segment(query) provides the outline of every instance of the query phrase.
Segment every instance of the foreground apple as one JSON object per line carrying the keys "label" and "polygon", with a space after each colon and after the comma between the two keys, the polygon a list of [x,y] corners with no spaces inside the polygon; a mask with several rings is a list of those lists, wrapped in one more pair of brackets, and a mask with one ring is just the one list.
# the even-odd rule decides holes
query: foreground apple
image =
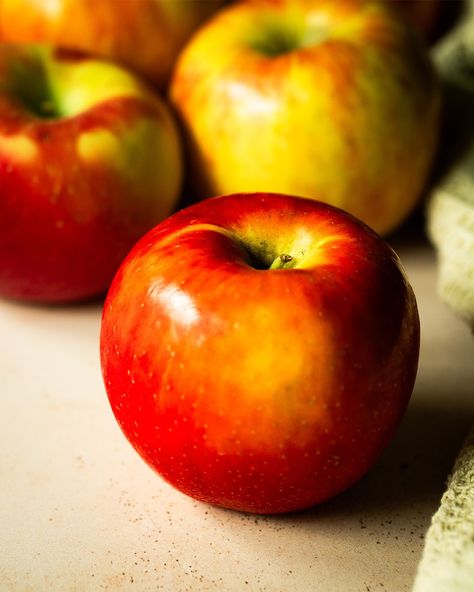
{"label": "foreground apple", "polygon": [[45,48],[2,45],[0,49],[0,218],[2,225],[0,236],[0,295],[47,302],[78,300],[105,292],[119,264],[136,240],[171,212],[176,203],[181,183],[182,169],[179,140],[173,121],[162,101],[138,80],[126,72],[108,63],[55,54]]}
{"label": "foreground apple", "polygon": [[275,191],[311,197],[324,196],[325,200],[356,215],[380,233],[387,233],[396,227],[412,210],[426,182],[437,141],[439,102],[438,85],[424,49],[412,29],[388,3],[322,0],[262,0],[232,6],[217,15],[194,37],[179,59],[172,83],[171,97],[186,129],[195,185],[199,187],[198,197],[241,191]]}
{"label": "foreground apple", "polygon": [[101,351],[103,375],[111,406],[123,431],[140,455],[170,483],[193,498],[234,509],[260,513],[278,513],[309,507],[342,491],[364,474],[390,439],[407,405],[415,379],[419,346],[419,323],[414,295],[391,248],[366,226],[340,210],[316,201],[272,194],[243,194],[209,199],[179,212],[148,233],[131,251],[112,283],[103,312]]}
{"label": "foreground apple", "polygon": [[163,88],[168,79],[171,68],[180,49],[197,26],[215,10],[223,0],[20,0],[0,0],[0,40],[12,42],[39,42],[81,51],[97,56],[113,60],[131,68]]}

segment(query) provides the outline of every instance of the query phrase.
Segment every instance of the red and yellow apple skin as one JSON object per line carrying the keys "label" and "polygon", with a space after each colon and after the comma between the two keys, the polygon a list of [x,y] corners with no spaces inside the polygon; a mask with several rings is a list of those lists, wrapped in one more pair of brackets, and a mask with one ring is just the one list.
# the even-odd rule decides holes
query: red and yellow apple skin
{"label": "red and yellow apple skin", "polygon": [[8,42],[46,43],[56,46],[80,51],[117,62],[134,70],[161,87],[165,86],[175,59],[179,51],[195,29],[221,4],[223,0],[98,0],[1,0],[0,5],[0,40]]}
{"label": "red and yellow apple skin", "polygon": [[352,213],[382,234],[387,234],[403,221],[415,205],[426,183],[437,143],[440,98],[438,84],[427,55],[412,27],[388,3],[354,0],[262,0],[237,4],[216,14],[193,38],[179,58],[171,86],[171,99],[183,123],[198,197],[244,191],[274,191],[314,198],[321,196],[330,203]]}
{"label": "red and yellow apple skin", "polygon": [[393,251],[370,229],[345,212],[313,200],[270,194],[244,194],[214,198],[194,205],[170,217],[145,236],[129,254],[114,279],[105,304],[101,334],[101,358],[104,381],[113,412],[127,438],[148,464],[177,489],[199,500],[234,509],[258,513],[280,513],[310,507],[346,489],[367,471],[392,436],[409,400],[416,375],[419,346],[419,323],[415,298]]}
{"label": "red and yellow apple skin", "polygon": [[45,48],[3,44],[0,48],[0,218],[2,225],[0,236],[0,294],[6,297],[45,302],[64,302],[82,299],[105,293],[120,263],[135,242],[174,209],[180,190],[182,171],[180,143],[175,125],[164,103],[135,77],[109,63],[56,54]]}
{"label": "red and yellow apple skin", "polygon": [[[384,0],[390,2],[398,8],[412,23],[423,35],[427,39],[431,39],[435,30],[441,11],[441,6],[444,0]],[[262,0],[247,0],[245,1],[257,3],[262,2]],[[295,2],[307,0],[290,0]],[[263,0],[264,3],[269,0]],[[281,0],[275,0],[278,2]]]}

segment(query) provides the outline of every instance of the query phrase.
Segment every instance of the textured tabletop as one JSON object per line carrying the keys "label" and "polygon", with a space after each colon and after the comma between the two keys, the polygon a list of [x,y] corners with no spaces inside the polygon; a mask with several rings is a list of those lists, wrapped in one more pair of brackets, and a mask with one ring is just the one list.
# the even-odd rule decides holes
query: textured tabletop
{"label": "textured tabletop", "polygon": [[2,591],[92,591],[99,590],[242,591],[395,592],[410,590],[423,545],[423,537],[444,488],[445,479],[474,415],[473,385],[474,381],[474,341],[466,328],[436,296],[435,254],[425,242],[399,237],[394,241],[417,295],[422,326],[422,347],[419,372],[412,401],[395,439],[372,471],[348,492],[313,510],[281,517],[259,517],[213,508],[192,500],[173,490],[147,467],[122,436],[109,408],[100,374],[98,351],[101,303],[75,307],[45,308],[0,302],[0,374],[2,409],[0,416],[0,577]]}

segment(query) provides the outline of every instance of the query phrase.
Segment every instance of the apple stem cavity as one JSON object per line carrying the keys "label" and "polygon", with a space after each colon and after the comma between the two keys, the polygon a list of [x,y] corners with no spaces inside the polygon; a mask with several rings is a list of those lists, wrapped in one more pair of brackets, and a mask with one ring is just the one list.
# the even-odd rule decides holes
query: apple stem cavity
{"label": "apple stem cavity", "polygon": [[280,18],[276,18],[269,13],[264,20],[253,34],[249,42],[250,47],[255,51],[269,58],[273,58],[322,43],[327,40],[329,32],[329,28],[325,18],[321,15],[312,23],[308,23],[303,15],[296,13],[287,14],[288,18],[282,21]]}
{"label": "apple stem cavity", "polygon": [[287,253],[283,253],[277,256],[268,249],[268,245],[265,243],[260,243],[260,249],[251,248],[248,244],[244,244],[243,246],[249,260],[249,263],[254,269],[263,271],[288,269],[295,267],[298,261],[295,257]]}
{"label": "apple stem cavity", "polygon": [[40,57],[32,54],[31,59],[27,61],[14,60],[9,64],[12,81],[10,91],[12,95],[18,97],[24,108],[37,117],[41,119],[55,119],[61,117],[61,115],[51,83],[50,77],[45,64],[41,61]]}
{"label": "apple stem cavity", "polygon": [[267,57],[271,58],[286,54],[298,49],[299,45],[297,37],[289,31],[279,30],[276,28],[269,28],[267,32],[268,36],[264,37],[263,35],[252,40],[250,44],[253,49]]}
{"label": "apple stem cavity", "polygon": [[274,260],[269,269],[273,270],[276,269],[283,269],[294,268],[296,261],[294,257],[290,255],[286,254],[281,254]]}

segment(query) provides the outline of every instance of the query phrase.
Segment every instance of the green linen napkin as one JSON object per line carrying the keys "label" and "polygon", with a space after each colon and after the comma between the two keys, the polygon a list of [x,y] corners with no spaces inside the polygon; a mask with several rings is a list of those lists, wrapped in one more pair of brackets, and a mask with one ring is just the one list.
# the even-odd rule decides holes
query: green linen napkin
{"label": "green linen napkin", "polygon": [[459,455],[447,485],[447,489],[442,498],[440,507],[434,516],[427,536],[423,556],[419,565],[413,592],[473,592],[474,588],[474,428],[466,441]]}
{"label": "green linen napkin", "polygon": [[[455,312],[465,319],[474,333],[474,0],[469,0],[460,25],[434,49],[433,55],[446,88],[446,124],[442,138],[441,174],[429,199],[427,211],[427,228],[432,241],[437,248],[439,268],[438,279],[439,293]],[[474,431],[473,427],[456,461],[438,510],[433,516],[412,592],[474,592]]]}

